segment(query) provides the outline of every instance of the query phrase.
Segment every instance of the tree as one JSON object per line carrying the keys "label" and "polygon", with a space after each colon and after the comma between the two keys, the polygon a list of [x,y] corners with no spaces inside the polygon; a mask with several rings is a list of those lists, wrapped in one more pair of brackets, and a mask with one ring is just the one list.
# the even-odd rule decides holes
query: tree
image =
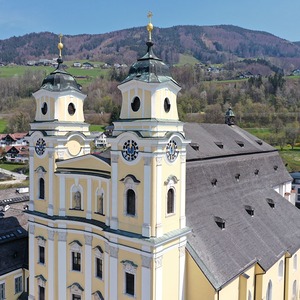
{"label": "tree", "polygon": [[285,133],[287,141],[291,146],[293,150],[299,135],[299,124],[296,120],[295,122],[288,124],[285,128]]}

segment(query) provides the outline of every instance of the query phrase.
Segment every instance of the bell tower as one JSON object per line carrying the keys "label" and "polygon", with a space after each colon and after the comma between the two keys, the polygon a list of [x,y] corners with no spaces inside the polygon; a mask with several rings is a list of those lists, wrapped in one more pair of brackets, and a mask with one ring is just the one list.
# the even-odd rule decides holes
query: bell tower
{"label": "bell tower", "polygon": [[[151,282],[144,282],[142,286],[152,285],[154,296],[150,299],[180,299],[183,292],[183,284],[186,237],[189,231],[186,225],[185,214],[186,146],[189,142],[184,138],[183,123],[179,121],[176,101],[180,86],[171,76],[169,67],[153,53],[154,44],[152,40],[153,26],[151,20],[152,14],[149,12],[147,29],[148,33],[147,52],[131,66],[128,76],[118,87],[122,94],[122,106],[119,120],[115,122],[113,134],[109,141],[111,145],[111,162],[112,196],[110,223],[111,229],[136,235],[142,236],[145,240],[154,242],[147,249],[151,252],[150,256],[154,258],[153,264],[151,268]],[[154,245],[158,240],[162,241],[158,247]],[[173,274],[169,279],[167,274]],[[178,287],[177,291],[174,286]]]}
{"label": "bell tower", "polygon": [[81,88],[73,77],[65,71],[63,66],[62,51],[63,47],[62,38],[60,34],[58,44],[59,56],[57,60],[57,68],[44,79],[40,89],[33,94],[36,101],[36,112],[34,121],[31,126],[29,141],[30,155],[30,210],[39,210],[50,215],[57,214],[63,214],[63,208],[54,208],[53,204],[54,172],[56,168],[56,161],[67,159],[89,153],[90,149],[89,125],[84,122],[83,105],[86,96],[82,93]]}

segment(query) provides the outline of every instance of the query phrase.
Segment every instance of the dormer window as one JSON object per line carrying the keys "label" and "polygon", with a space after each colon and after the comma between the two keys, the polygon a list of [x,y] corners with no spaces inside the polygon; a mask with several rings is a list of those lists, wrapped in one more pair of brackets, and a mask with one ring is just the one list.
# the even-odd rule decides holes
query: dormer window
{"label": "dormer window", "polygon": [[278,170],[278,166],[276,165],[273,166],[273,167],[276,172]]}
{"label": "dormer window", "polygon": [[225,148],[224,147],[223,143],[221,142],[215,142],[216,145],[221,149]]}
{"label": "dormer window", "polygon": [[195,151],[199,151],[199,144],[197,143],[190,143],[190,145]]}
{"label": "dormer window", "polygon": [[223,229],[221,230],[225,229],[225,220],[223,218],[215,216],[214,219],[214,220],[220,229]]}
{"label": "dormer window", "polygon": [[260,140],[256,140],[256,142],[258,145],[262,145],[264,143]]}
{"label": "dormer window", "polygon": [[254,208],[252,206],[246,205],[245,204],[245,209],[247,213],[251,216],[254,216]]}
{"label": "dormer window", "polygon": [[259,174],[259,169],[255,169],[254,174],[257,175]]}
{"label": "dormer window", "polygon": [[236,141],[236,142],[242,149],[244,146],[244,142],[242,141]]}
{"label": "dormer window", "polygon": [[240,174],[238,172],[235,176],[236,181],[238,182],[240,178]]}
{"label": "dormer window", "polygon": [[216,186],[217,182],[217,179],[215,178],[211,180],[211,182],[212,186]]}
{"label": "dormer window", "polygon": [[271,208],[275,208],[275,203],[273,199],[267,198],[266,200],[269,205]]}
{"label": "dormer window", "polygon": [[131,107],[134,112],[137,112],[139,109],[140,107],[140,103],[141,105],[139,97],[136,96],[133,100],[131,104]]}

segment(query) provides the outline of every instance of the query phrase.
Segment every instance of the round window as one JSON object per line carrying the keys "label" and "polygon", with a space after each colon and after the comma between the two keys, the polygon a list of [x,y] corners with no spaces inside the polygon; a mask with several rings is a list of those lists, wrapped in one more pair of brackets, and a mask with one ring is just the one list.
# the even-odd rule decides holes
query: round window
{"label": "round window", "polygon": [[167,98],[165,98],[164,103],[164,109],[167,114],[169,112],[171,107],[170,100]]}
{"label": "round window", "polygon": [[45,115],[46,114],[48,109],[47,104],[48,103],[44,102],[41,109],[42,114]]}
{"label": "round window", "polygon": [[135,97],[132,102],[131,105],[132,110],[135,112],[137,112],[139,110],[140,106],[140,101],[139,97]]}
{"label": "round window", "polygon": [[74,115],[76,110],[75,107],[76,106],[72,103],[71,102],[68,106],[68,112],[70,115]]}

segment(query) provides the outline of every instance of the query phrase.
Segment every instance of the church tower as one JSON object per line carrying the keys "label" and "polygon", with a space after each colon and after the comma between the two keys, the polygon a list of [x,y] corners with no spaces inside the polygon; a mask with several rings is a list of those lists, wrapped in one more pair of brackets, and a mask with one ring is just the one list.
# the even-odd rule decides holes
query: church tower
{"label": "church tower", "polygon": [[60,40],[58,47],[60,52],[57,69],[45,78],[39,91],[33,94],[37,103],[35,120],[31,125],[30,140],[30,189],[29,226],[30,299],[127,300],[132,298],[146,300],[184,299],[185,261],[185,245],[189,230],[186,226],[185,213],[186,149],[187,142],[183,130],[183,123],[179,121],[176,100],[180,87],[171,76],[168,66],[153,53],[151,13],[149,13],[147,53],[131,66],[128,76],[119,86],[122,96],[122,105],[120,119],[114,123],[113,135],[108,139],[112,147],[102,154],[90,153],[88,124],[84,123],[83,106],[85,96],[72,76],[63,69],[61,54],[63,46]]}
{"label": "church tower", "polygon": [[146,290],[142,291],[143,299],[183,299],[183,286],[186,236],[188,231],[185,218],[186,145],[188,144],[183,131],[183,123],[179,121],[176,100],[180,88],[177,82],[171,77],[169,67],[154,54],[152,36],[153,26],[151,22],[152,13],[149,13],[147,50],[146,54],[130,67],[128,76],[119,86],[122,96],[122,104],[120,118],[114,125],[113,137],[109,140],[111,147],[112,201],[110,226],[113,231],[126,232],[142,236],[141,248],[147,253],[145,257],[151,258],[149,280],[142,283],[143,290],[150,285],[152,289],[148,297]]}
{"label": "church tower", "polygon": [[45,293],[45,284],[48,278],[44,270],[47,265],[47,273],[53,276],[55,272],[54,253],[55,253],[53,223],[50,219],[54,216],[65,217],[66,213],[66,207],[55,203],[65,203],[58,200],[60,182],[55,173],[58,162],[81,156],[90,152],[90,139],[89,125],[84,122],[83,105],[86,96],[81,92],[81,88],[72,76],[63,69],[62,51],[63,47],[62,40],[62,34],[58,43],[59,55],[57,62],[57,68],[43,80],[41,88],[33,94],[36,101],[36,112],[34,121],[31,125],[30,135],[28,139],[30,155],[29,161],[30,179],[29,228],[29,243],[30,299],[42,299],[55,299],[54,288],[54,282],[48,281],[48,288]]}

